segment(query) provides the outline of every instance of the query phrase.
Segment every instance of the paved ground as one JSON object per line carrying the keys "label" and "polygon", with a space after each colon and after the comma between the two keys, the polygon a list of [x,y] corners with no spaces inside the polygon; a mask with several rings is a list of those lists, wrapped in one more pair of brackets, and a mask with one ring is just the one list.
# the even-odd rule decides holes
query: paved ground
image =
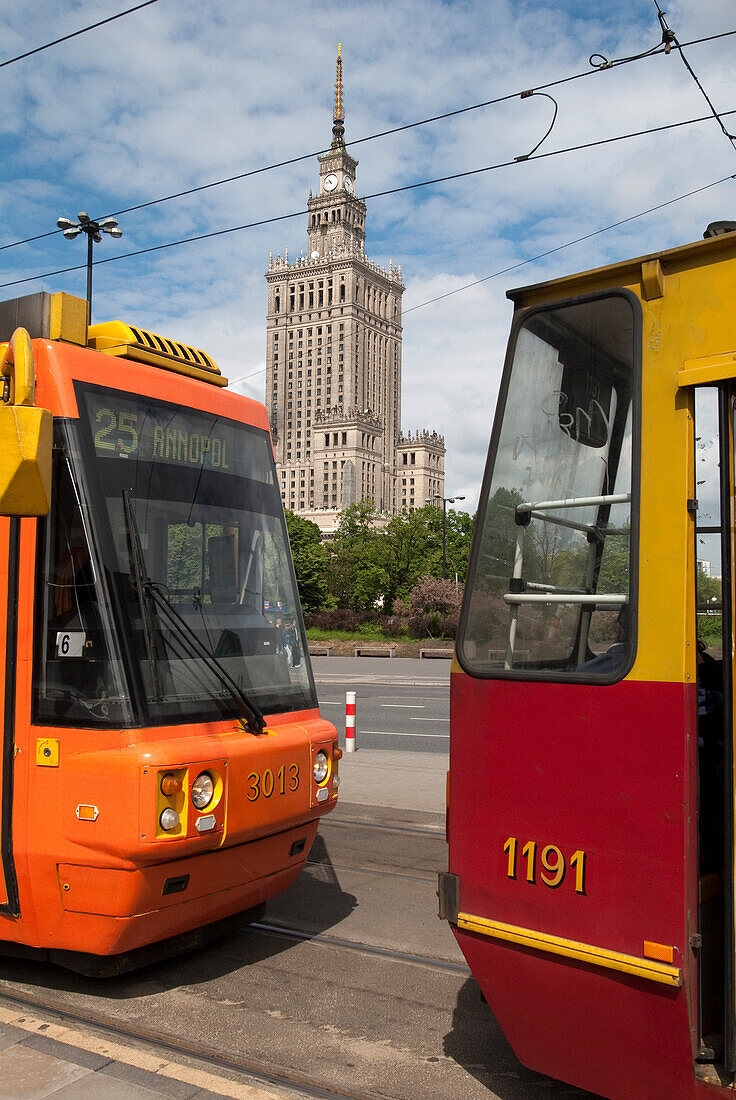
{"label": "paved ground", "polygon": [[309,1095],[291,1087],[287,1090],[239,1073],[225,1073],[195,1059],[170,1058],[165,1051],[123,1040],[116,1041],[86,1025],[70,1026],[47,1011],[32,1012],[3,1003],[0,1007],[0,1099],[5,1100],[41,1100],[46,1097],[68,1100],[147,1100],[163,1096],[192,1100],[204,1100],[225,1097],[235,1100],[284,1100]]}
{"label": "paved ground", "polygon": [[[153,1097],[170,1096],[199,1100],[209,1097],[236,1097],[245,1100],[279,1100],[306,1095],[293,1086],[287,1089],[240,1074],[225,1074],[193,1059],[186,1060],[127,1041],[111,1042],[109,1036],[97,1034],[87,1026],[72,1027],[44,1011],[31,1012],[5,1004],[0,1005],[0,1100],[40,1100],[45,1097],[83,1097],[88,1100],[146,1100]],[[340,799],[347,815],[359,820],[362,812],[370,819],[372,807],[391,812],[386,820],[435,827],[440,841],[445,799],[446,754],[360,749],[342,759]],[[375,684],[380,683],[449,685],[449,660],[404,660],[376,658],[317,658],[312,661],[318,682]],[[363,910],[359,923],[355,917],[335,931],[348,939],[361,939],[365,925],[388,901],[382,891],[374,890],[375,911]],[[437,940],[433,954],[456,954],[446,927],[435,920],[431,928]],[[435,911],[434,884],[414,884],[427,894],[427,911]],[[288,906],[299,905],[299,897],[291,894],[282,915],[288,920]],[[274,906],[272,919],[278,921],[279,907]],[[315,928],[322,914],[314,912]],[[352,880],[358,872],[343,872]],[[320,876],[319,867],[309,873]],[[301,889],[310,890],[307,880]]]}
{"label": "paved ground", "polygon": [[[122,1026],[156,1027],[161,1033],[203,1042],[221,1051],[247,1055],[254,1067],[282,1066],[349,1091],[358,1086],[378,1096],[391,1081],[390,1094],[418,1100],[444,1100],[448,1095],[470,1100],[530,1100],[539,1095],[582,1096],[579,1092],[520,1068],[467,970],[447,925],[437,919],[436,871],[445,865],[444,815],[447,753],[360,748],[340,761],[340,801],[337,810],[323,821],[306,870],[288,892],[269,903],[262,932],[248,928],[207,949],[102,985],[55,968],[6,959],[0,971],[0,981],[10,996],[53,997],[59,1009],[103,1011]],[[232,1097],[244,1100],[297,1100],[324,1094],[275,1081],[267,1072],[250,1076],[106,1032],[42,1009],[0,1000],[0,1100],[39,1100],[48,1096],[108,1100],[143,1100],[160,1095],[187,1098]],[[323,683],[448,684],[449,661],[328,658],[314,661],[317,679]],[[440,970],[385,955],[397,950],[439,961]],[[315,937],[300,943],[268,930],[267,925],[302,930]],[[349,947],[368,943],[377,953],[356,952]]]}
{"label": "paved ground", "polygon": [[[44,1012],[31,1012],[0,1004],[0,1100],[39,1100],[47,1096],[93,1100],[144,1100],[164,1095],[197,1100],[218,1096],[257,1100],[277,1100],[308,1095],[291,1086],[287,1091],[240,1074],[225,1077],[205,1064],[180,1059],[124,1041],[114,1043],[83,1025],[73,1029]],[[377,876],[370,880],[369,901],[336,918],[331,909],[332,891],[321,889],[323,875],[335,876],[328,864],[309,868],[290,892],[269,904],[268,920],[292,927],[295,913],[310,913],[308,924],[316,931],[329,925],[331,934],[353,942],[361,942],[371,930],[384,926],[384,936],[376,946],[415,951],[418,919],[424,920],[429,936],[423,950],[429,955],[463,961],[446,925],[436,919],[436,880],[421,882],[399,878],[389,881]],[[340,798],[342,816],[355,820],[371,820],[380,807],[387,822],[433,828],[437,834],[436,846],[444,851],[444,816],[446,757],[433,753],[361,750],[342,759]],[[365,871],[340,869],[341,892],[357,895],[365,885]],[[334,835],[340,827],[326,818],[322,832],[338,850],[342,838]],[[405,931],[381,916],[388,911],[405,921]]]}
{"label": "paved ground", "polygon": [[445,815],[447,754],[360,749],[354,753],[344,755],[340,765],[340,802],[415,811],[421,811]]}

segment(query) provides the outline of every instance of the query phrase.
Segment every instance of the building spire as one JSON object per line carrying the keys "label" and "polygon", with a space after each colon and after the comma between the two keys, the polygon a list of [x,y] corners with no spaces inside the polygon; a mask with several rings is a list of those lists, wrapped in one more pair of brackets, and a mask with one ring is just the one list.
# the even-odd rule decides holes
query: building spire
{"label": "building spire", "polygon": [[344,120],[343,97],[341,43],[338,43],[337,66],[337,71],[335,89],[335,104],[333,112],[333,139],[331,148],[335,149],[340,148],[344,148]]}

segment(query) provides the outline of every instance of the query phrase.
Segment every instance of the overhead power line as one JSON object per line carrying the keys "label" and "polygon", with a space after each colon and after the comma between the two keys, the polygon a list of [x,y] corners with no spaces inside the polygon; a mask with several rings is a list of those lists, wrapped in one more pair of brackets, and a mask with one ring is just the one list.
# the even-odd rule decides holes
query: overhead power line
{"label": "overhead power line", "polygon": [[7,66],[41,52],[52,47],[119,19],[129,14],[158,2],[158,0],[143,0],[145,1],[116,14],[79,29],[45,44],[32,49],[7,60],[0,62],[0,68]]}
{"label": "overhead power line", "polygon": [[[600,72],[665,52],[665,46],[661,43],[650,51],[630,57],[610,61],[602,57],[602,62],[585,71],[560,78],[534,88],[505,94],[498,97],[404,124],[353,140],[347,144],[352,147],[433,123],[517,99],[523,96],[529,97],[530,92],[540,93],[552,88],[593,75]],[[326,153],[330,149],[319,149],[230,176],[139,203],[113,212],[106,216],[116,217],[176,199],[190,196],[217,187],[313,159]],[[58,234],[58,230],[52,230],[0,246],[0,251],[34,242]],[[696,45],[735,35],[736,29],[691,41],[685,45]],[[147,0],[152,3],[158,0]]]}
{"label": "overhead power line", "polygon": [[[486,276],[432,298],[402,311],[402,319],[409,313],[460,293],[557,253],[602,234],[710,189],[730,180],[736,179],[736,175],[729,175],[666,201],[571,240],[540,253],[498,270]],[[241,376],[229,382],[230,386],[265,373],[266,368],[262,368],[257,371]]]}
{"label": "overhead power line", "polygon": [[[371,200],[490,172],[506,167],[531,164],[539,160],[563,155],[621,141],[680,128],[709,120],[710,115],[655,127],[545,152],[526,158],[509,160],[482,167],[367,194],[363,199]],[[305,209],[256,220],[248,223],[195,235],[124,253],[94,260],[94,265],[106,264],[149,254],[163,250],[304,216]],[[10,281],[0,284],[1,289],[84,269],[88,266],[84,264],[71,266]],[[736,110],[729,110],[724,116],[736,114]]]}
{"label": "overhead power line", "polygon": [[486,276],[434,297],[402,311],[402,318],[414,311],[435,303],[529,264],[542,259],[618,227],[665,208],[671,205],[715,187],[727,181],[736,179],[736,175],[730,175],[668,200],[579,237],[492,273]]}
{"label": "overhead power line", "polygon": [[683,46],[678,40],[675,33],[668,25],[665,17],[666,13],[661,9],[658,0],[653,0],[655,5],[662,33],[662,42],[665,53],[670,53],[673,44],[678,51],[682,61],[707,103],[713,116],[718,123],[723,133],[730,142],[732,149],[736,150],[736,135],[729,132],[722,120],[722,114],[717,111],[703,85],[685,56]]}

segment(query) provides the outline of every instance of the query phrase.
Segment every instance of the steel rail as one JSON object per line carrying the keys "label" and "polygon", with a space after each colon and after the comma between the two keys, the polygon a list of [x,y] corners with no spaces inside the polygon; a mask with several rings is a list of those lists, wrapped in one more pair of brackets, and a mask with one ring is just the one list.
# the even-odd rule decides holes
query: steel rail
{"label": "steel rail", "polygon": [[[319,831],[326,827],[355,827],[377,829],[394,832],[440,837],[444,836],[445,827],[444,822],[436,827],[430,826],[404,826],[372,822],[360,821],[356,819],[336,818],[333,816],[320,819]],[[445,815],[437,814],[443,817]]]}
{"label": "steel rail", "polygon": [[329,860],[315,860],[307,859],[306,867],[327,867],[335,871],[359,873],[382,877],[400,878],[414,882],[436,885],[437,877],[437,871],[430,872],[423,869],[416,869],[417,874],[411,874],[407,871],[403,871],[396,869],[382,869],[378,867],[368,867],[354,864],[334,863]]}
{"label": "steel rail", "polygon": [[0,979],[0,1000],[22,1009],[38,1009],[75,1024],[91,1026],[121,1040],[132,1040],[165,1052],[196,1059],[218,1070],[245,1073],[261,1085],[281,1088],[298,1087],[305,1096],[320,1100],[390,1100],[390,1094],[375,1091],[367,1092],[321,1082],[308,1075],[254,1059],[217,1050],[207,1044],[191,1040],[178,1039],[152,1028],[143,1028],[131,1023],[121,1023],[102,1012],[79,1008],[71,1009],[64,1005],[27,992],[18,992],[4,980]]}
{"label": "steel rail", "polygon": [[337,947],[355,952],[388,958],[430,969],[470,975],[470,968],[465,965],[446,960],[383,948],[355,941],[350,941],[317,933],[313,933],[278,925],[261,922],[255,922],[249,925],[250,929],[266,934],[302,941],[316,942],[331,947]]}

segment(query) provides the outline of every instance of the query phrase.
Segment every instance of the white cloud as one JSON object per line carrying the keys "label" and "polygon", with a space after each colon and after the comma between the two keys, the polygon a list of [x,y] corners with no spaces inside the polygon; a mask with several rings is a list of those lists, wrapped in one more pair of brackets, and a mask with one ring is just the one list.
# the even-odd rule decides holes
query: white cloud
{"label": "white cloud", "polygon": [[[588,55],[623,56],[650,49],[661,37],[654,7],[649,1],[596,7],[578,0],[362,0],[349,6],[332,0],[281,5],[211,0],[205,11],[193,0],[157,4],[4,69],[0,127],[4,148],[4,177],[0,190],[4,243],[53,228],[57,217],[86,209],[97,216],[329,145],[336,38],[343,41],[348,140],[588,70]],[[407,309],[735,171],[736,155],[714,121],[687,128],[499,169],[461,180],[369,201],[367,252],[379,262],[403,265]],[[403,428],[435,427],[447,437],[447,490],[465,493],[471,507],[477,495],[511,313],[506,288],[695,239],[709,221],[733,213],[735,185],[730,183],[414,312],[405,317]],[[265,270],[269,254],[306,248],[306,216],[95,268],[95,316],[122,316],[207,349],[232,379],[251,374],[237,389],[262,398],[265,345]],[[532,149],[550,123],[552,104],[533,96],[489,107],[357,146],[361,194],[510,160]],[[540,153],[708,113],[705,103],[676,52],[589,75],[551,90],[560,107],[556,124]],[[100,244],[97,258],[304,209],[308,190],[319,178],[313,159],[119,217],[125,238]],[[101,10],[76,2],[60,14],[52,0],[18,0],[0,15],[4,55],[10,56],[120,10],[112,0]],[[5,281],[84,262],[83,245],[55,237],[1,253]],[[735,28],[732,0],[671,0],[666,18],[682,41]],[[687,49],[688,57],[720,110],[736,109],[731,38]],[[83,293],[84,271],[48,281],[48,286]],[[39,289],[33,283],[6,291],[9,295]]]}

